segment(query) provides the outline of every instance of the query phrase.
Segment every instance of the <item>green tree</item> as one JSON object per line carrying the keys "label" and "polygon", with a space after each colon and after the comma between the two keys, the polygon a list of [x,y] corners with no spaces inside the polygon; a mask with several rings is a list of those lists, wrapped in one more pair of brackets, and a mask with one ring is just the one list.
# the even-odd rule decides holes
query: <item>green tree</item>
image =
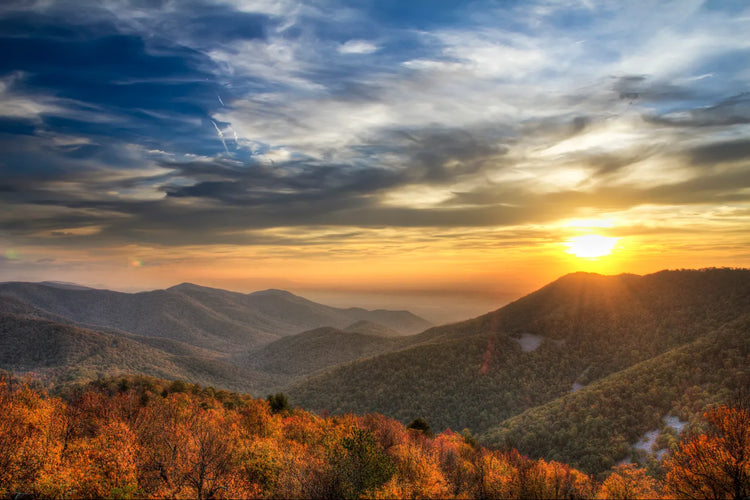
{"label": "green tree", "polygon": [[277,393],[274,395],[268,395],[267,400],[270,406],[272,413],[278,413],[288,411],[292,409],[285,394],[281,393]]}
{"label": "green tree", "polygon": [[331,478],[331,496],[335,498],[355,499],[365,496],[385,484],[396,473],[396,468],[392,460],[384,451],[373,434],[369,431],[362,429],[354,429],[353,435],[342,439],[339,446],[334,448],[331,454],[329,462]]}
{"label": "green tree", "polygon": [[431,428],[428,422],[422,417],[418,417],[406,426],[408,427],[406,428],[418,431],[430,437],[433,435]]}

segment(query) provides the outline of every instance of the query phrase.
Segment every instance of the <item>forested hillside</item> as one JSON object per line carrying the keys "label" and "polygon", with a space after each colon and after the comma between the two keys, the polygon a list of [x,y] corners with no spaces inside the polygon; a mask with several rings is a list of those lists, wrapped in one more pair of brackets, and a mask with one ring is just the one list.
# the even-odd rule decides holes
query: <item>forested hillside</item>
{"label": "forested hillside", "polygon": [[[23,373],[31,372],[51,383],[92,379],[102,375],[134,373],[177,378],[261,395],[284,388],[289,383],[317,370],[372,356],[398,347],[407,342],[405,333],[427,328],[428,322],[406,311],[368,310],[359,308],[341,309],[322,305],[281,290],[272,290],[243,294],[185,283],[166,290],[129,294],[56,283],[11,283],[0,283],[0,314],[15,316],[5,318],[2,341],[6,349],[0,360],[0,368]],[[321,326],[313,331],[302,331],[311,326]],[[321,325],[336,325],[351,331]]]}
{"label": "forested hillside", "polygon": [[[742,356],[750,334],[745,317],[750,309],[750,272],[746,270],[710,269],[701,271],[667,271],[645,276],[623,275],[610,277],[580,273],[565,277],[497,311],[466,322],[434,328],[414,337],[410,348],[339,367],[306,380],[289,390],[292,399],[308,408],[337,412],[380,412],[405,421],[422,415],[438,429],[466,427],[495,444],[503,443],[491,429],[521,413],[554,400],[565,402],[583,397],[573,392],[633,366],[630,377],[638,364],[654,358],[654,366],[661,366],[659,359],[673,349],[692,344],[715,346],[717,352],[740,353],[721,360],[717,355],[674,364],[672,373],[646,371],[638,382],[647,395],[656,391],[661,399],[658,417],[640,418],[651,410],[641,398],[625,404],[620,398],[600,398],[588,412],[608,429],[620,428],[614,416],[638,422],[627,434],[613,433],[606,445],[593,439],[591,447],[596,453],[579,450],[567,453],[559,445],[564,439],[543,442],[547,448],[534,447],[519,437],[513,442],[524,452],[546,457],[564,457],[592,472],[600,472],[627,455],[641,433],[651,429],[671,410],[682,390],[697,384],[704,394],[690,412],[681,412],[683,419],[700,413],[706,403],[723,401],[726,392],[749,372],[750,366]],[[688,373],[693,361],[716,377],[713,385]],[[695,381],[688,386],[676,384],[672,380]],[[569,446],[589,446],[585,439]]]}
{"label": "forested hillside", "polygon": [[403,340],[397,337],[388,337],[344,331],[330,327],[324,327],[280,339],[261,348],[234,358],[234,362],[242,366],[247,366],[265,372],[285,377],[289,381],[331,366],[335,366],[393,350],[404,344]]}
{"label": "forested hillside", "polygon": [[[703,489],[723,496],[746,495],[750,489],[729,465],[750,448],[750,412],[742,408],[720,408],[705,414],[705,433],[675,447],[675,456],[667,463],[663,482],[646,475],[644,470],[629,466],[614,468],[602,482],[562,463],[525,458],[514,450],[493,451],[480,447],[468,436],[447,431],[434,436],[426,430],[411,429],[378,414],[323,417],[283,405],[283,398],[255,399],[245,395],[145,377],[118,377],[67,388],[54,398],[13,379],[0,378],[0,496],[103,498],[546,498],[655,498],[660,495],[694,496]],[[713,460],[695,465],[695,458],[709,454]],[[743,434],[730,432],[736,428],[748,430]],[[695,482],[696,471],[703,475]]]}
{"label": "forested hillside", "polygon": [[185,379],[242,391],[258,392],[279,382],[271,375],[234,365],[217,358],[210,352],[173,340],[91,330],[51,321],[13,314],[0,313],[0,370],[33,375],[37,379],[51,385],[90,380],[103,376],[127,373],[135,373],[175,379]]}
{"label": "forested hillside", "polygon": [[[606,470],[627,457],[633,458],[662,449],[668,450],[679,439],[676,430],[665,425],[665,417],[672,416],[678,420],[695,424],[704,408],[716,404],[727,404],[750,387],[750,315],[746,315],[685,346],[677,348],[612,375],[576,392],[520,414],[485,432],[480,441],[489,446],[510,446],[532,456],[564,461],[591,473]],[[659,430],[660,434],[654,448],[640,453],[631,446],[651,430]]]}
{"label": "forested hillside", "polygon": [[[619,461],[653,461],[675,442],[683,426],[696,421],[708,406],[727,402],[734,390],[750,384],[750,271],[739,269],[708,269],[699,271],[665,271],[645,276],[603,276],[579,272],[562,278],[498,310],[471,320],[429,329],[417,335],[404,336],[385,325],[351,317],[364,312],[404,323],[414,318],[399,312],[333,309],[275,289],[246,295],[187,284],[148,294],[116,294],[85,313],[86,317],[122,317],[132,324],[167,325],[178,330],[165,335],[142,335],[112,327],[83,328],[68,316],[84,315],[84,294],[102,291],[36,284],[7,284],[0,286],[0,368],[33,375],[51,385],[125,373],[135,373],[189,381],[261,396],[283,390],[295,405],[317,412],[366,414],[376,412],[406,423],[422,417],[436,430],[466,430],[491,447],[513,447],[530,456],[565,461],[589,473],[602,473]],[[253,316],[255,328],[286,324],[278,335],[270,332],[263,344],[237,344],[241,318]],[[290,334],[293,325],[326,320],[341,324]],[[150,296],[160,299],[140,312],[136,305]],[[200,331],[216,327],[220,329],[204,337]],[[192,331],[178,329],[190,322]],[[236,326],[221,330],[229,322]]]}

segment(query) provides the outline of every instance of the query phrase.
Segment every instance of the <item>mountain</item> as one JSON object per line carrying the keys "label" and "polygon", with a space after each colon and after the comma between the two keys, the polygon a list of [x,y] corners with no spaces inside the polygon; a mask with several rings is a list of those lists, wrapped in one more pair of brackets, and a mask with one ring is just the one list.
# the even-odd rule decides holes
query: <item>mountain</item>
{"label": "mountain", "polygon": [[340,309],[322,305],[283,291],[274,290],[245,294],[188,284],[183,284],[167,289],[132,294],[67,285],[10,282],[0,284],[0,296],[26,304],[51,315],[58,316],[83,326],[97,328],[110,328],[146,336],[170,339],[224,353],[232,353],[267,344],[281,337],[324,326],[343,327],[360,320],[375,321],[389,327],[411,332],[429,327],[428,322],[406,311],[369,311],[362,309]]}
{"label": "mountain", "polygon": [[[588,391],[571,392],[695,342],[728,341],[731,336],[712,336],[750,313],[750,271],[738,269],[709,269],[698,271],[666,271],[644,276],[629,275],[605,276],[583,273],[570,274],[496,311],[465,322],[436,327],[408,339],[412,346],[316,374],[288,389],[290,399],[303,407],[340,413],[380,412],[406,422],[422,415],[436,429],[466,427],[499,445],[509,435],[500,431],[504,421],[553,401],[580,398]],[[616,411],[636,420],[646,408],[637,406],[617,406]],[[718,384],[702,402],[718,400],[728,388]],[[735,338],[746,340],[750,333],[744,326],[731,327]],[[604,462],[587,461],[572,456],[591,471],[604,466]],[[521,448],[521,452],[534,452],[549,459],[549,449]],[[590,410],[603,421],[610,417],[602,406]],[[746,362],[735,367],[743,377],[750,369]],[[663,380],[653,374],[650,382],[657,387]],[[659,408],[659,418],[665,417],[667,409]],[[689,362],[678,369],[689,370]],[[622,453],[610,453],[608,460]]]}
{"label": "mountain", "polygon": [[283,390],[294,404],[314,411],[380,413],[407,422],[423,416],[434,430],[466,428],[486,444],[501,448],[512,446],[531,456],[571,463],[590,473],[600,473],[619,461],[647,460],[650,453],[660,454],[674,442],[683,426],[695,422],[708,405],[727,402],[750,383],[750,270],[738,269],[670,270],[643,276],[578,273],[567,275],[497,310],[470,320],[432,328],[407,336],[393,326],[425,322],[409,313],[331,308],[277,289],[243,294],[189,284],[138,294],[24,283],[0,283],[0,369],[42,373],[49,381],[81,380],[105,373],[138,373],[185,380],[262,395]]}
{"label": "mountain", "polygon": [[258,311],[260,316],[275,331],[285,334],[295,334],[307,330],[324,326],[343,328],[354,322],[367,321],[378,323],[404,334],[421,332],[433,325],[429,322],[407,311],[375,310],[371,311],[360,308],[335,308],[317,303],[283,290],[270,289],[251,293],[247,295],[190,284],[182,284],[169,289],[196,299],[218,311],[229,313],[236,307]]}
{"label": "mountain", "polygon": [[197,302],[177,293],[161,290],[131,294],[105,290],[85,289],[81,290],[33,283],[5,283],[0,285],[0,295],[21,301],[53,314],[64,317],[81,325],[97,328],[113,328],[137,334],[172,339],[198,346],[224,351],[228,351],[239,346],[253,345],[274,340],[276,336],[245,323],[221,315]]}
{"label": "mountain", "polygon": [[403,334],[391,328],[371,321],[364,320],[360,320],[344,328],[344,331],[369,335],[374,335],[384,337],[394,337],[403,336]]}
{"label": "mountain", "polygon": [[323,327],[282,338],[259,349],[237,357],[233,361],[241,366],[245,366],[259,371],[284,377],[288,383],[296,379],[326,368],[347,363],[397,349],[405,343],[399,338],[362,334],[329,327]]}
{"label": "mountain", "polygon": [[155,339],[126,334],[116,334],[93,330],[36,318],[2,312],[0,316],[0,369],[20,374],[31,372],[56,384],[75,381],[84,381],[106,375],[134,373],[189,381],[250,392],[277,383],[273,378],[259,372],[229,364],[202,350],[167,339]]}
{"label": "mountain", "polygon": [[[513,447],[527,455],[564,461],[590,472],[606,471],[617,462],[666,450],[679,437],[676,430],[692,421],[697,422],[703,408],[711,404],[728,404],[750,386],[750,313],[745,315],[694,341],[609,376],[577,391],[517,415],[486,431],[480,438],[486,445],[498,447]],[[652,433],[654,447],[641,446],[640,439]]]}

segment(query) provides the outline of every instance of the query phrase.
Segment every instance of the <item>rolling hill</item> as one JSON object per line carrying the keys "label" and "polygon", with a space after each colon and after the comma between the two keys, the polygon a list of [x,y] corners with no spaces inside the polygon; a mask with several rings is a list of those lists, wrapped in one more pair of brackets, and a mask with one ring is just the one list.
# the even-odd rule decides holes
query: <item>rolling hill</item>
{"label": "rolling hill", "polygon": [[332,327],[323,327],[280,339],[259,349],[234,358],[234,362],[241,366],[246,366],[259,371],[285,377],[287,383],[326,368],[347,363],[397,349],[404,344],[403,339],[396,337],[385,337],[340,330]]}
{"label": "rolling hill", "polygon": [[[682,422],[697,421],[702,409],[711,404],[728,404],[750,386],[750,313],[745,315],[690,343],[623,370],[570,394],[524,412],[488,430],[480,438],[488,446],[513,447],[528,455],[563,461],[591,472],[607,470],[617,462],[667,448],[678,437],[673,428],[670,432],[666,421]],[[653,449],[647,448],[641,452],[632,445],[649,432],[659,432],[662,441],[657,440]]]}
{"label": "rolling hill", "polygon": [[87,327],[116,329],[140,335],[170,339],[224,353],[234,353],[269,343],[282,337],[318,327],[329,326],[341,328],[360,320],[373,321],[404,332],[420,331],[430,326],[428,322],[406,311],[369,311],[362,309],[338,309],[313,302],[285,291],[273,290],[244,294],[185,283],[168,289],[130,294],[68,285],[11,282],[0,284],[0,296],[31,306],[47,314],[61,317]]}
{"label": "rolling hill", "polygon": [[56,384],[91,380],[103,376],[132,373],[175,379],[181,379],[248,392],[257,392],[261,389],[278,383],[273,377],[256,371],[227,363],[207,351],[167,339],[156,339],[127,334],[102,332],[47,320],[2,312],[0,316],[0,369],[19,374],[33,373],[44,380]]}

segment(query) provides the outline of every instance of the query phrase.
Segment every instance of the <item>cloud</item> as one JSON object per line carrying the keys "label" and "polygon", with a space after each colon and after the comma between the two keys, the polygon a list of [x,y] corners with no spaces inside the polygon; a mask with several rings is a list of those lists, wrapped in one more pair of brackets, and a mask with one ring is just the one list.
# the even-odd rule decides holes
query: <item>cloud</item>
{"label": "cloud", "polygon": [[344,54],[371,54],[377,51],[378,49],[377,45],[365,40],[349,40],[344,43],[340,45],[337,49],[339,53]]}
{"label": "cloud", "polygon": [[738,139],[738,140],[719,142],[699,146],[689,151],[688,155],[692,164],[699,165],[715,165],[719,163],[738,161],[742,161],[745,167],[750,167],[750,139]]}
{"label": "cloud", "polygon": [[17,71],[5,77],[0,79],[0,117],[13,119],[28,120],[39,122],[44,114],[62,114],[63,108],[54,102],[54,99],[45,96],[31,95],[25,95],[14,90],[13,87],[20,81],[27,77],[22,71]]}
{"label": "cloud", "polygon": [[649,120],[655,123],[676,127],[710,127],[740,125],[750,123],[750,92],[744,92],[709,106],[703,106],[696,108],[673,111],[660,115],[648,116]]}
{"label": "cloud", "polygon": [[[450,18],[376,19],[352,6],[229,0],[222,2],[167,2],[153,6],[119,0],[86,9],[70,9],[71,3],[52,2],[29,9],[3,6],[0,19],[16,30],[1,39],[7,48],[24,39],[24,50],[4,62],[0,84],[0,144],[3,148],[0,227],[20,241],[97,247],[110,244],[203,245],[303,245],[308,236],[317,242],[343,242],[388,228],[407,230],[416,241],[419,227],[457,238],[457,228],[477,235],[495,228],[515,228],[507,244],[526,244],[523,227],[550,225],[580,212],[640,213],[646,207],[697,206],[707,204],[747,206],[748,112],[747,75],[735,62],[747,54],[742,17],[696,4],[577,4],[541,2],[514,7],[482,5],[457,9]],[[463,243],[482,246],[479,236]]]}

